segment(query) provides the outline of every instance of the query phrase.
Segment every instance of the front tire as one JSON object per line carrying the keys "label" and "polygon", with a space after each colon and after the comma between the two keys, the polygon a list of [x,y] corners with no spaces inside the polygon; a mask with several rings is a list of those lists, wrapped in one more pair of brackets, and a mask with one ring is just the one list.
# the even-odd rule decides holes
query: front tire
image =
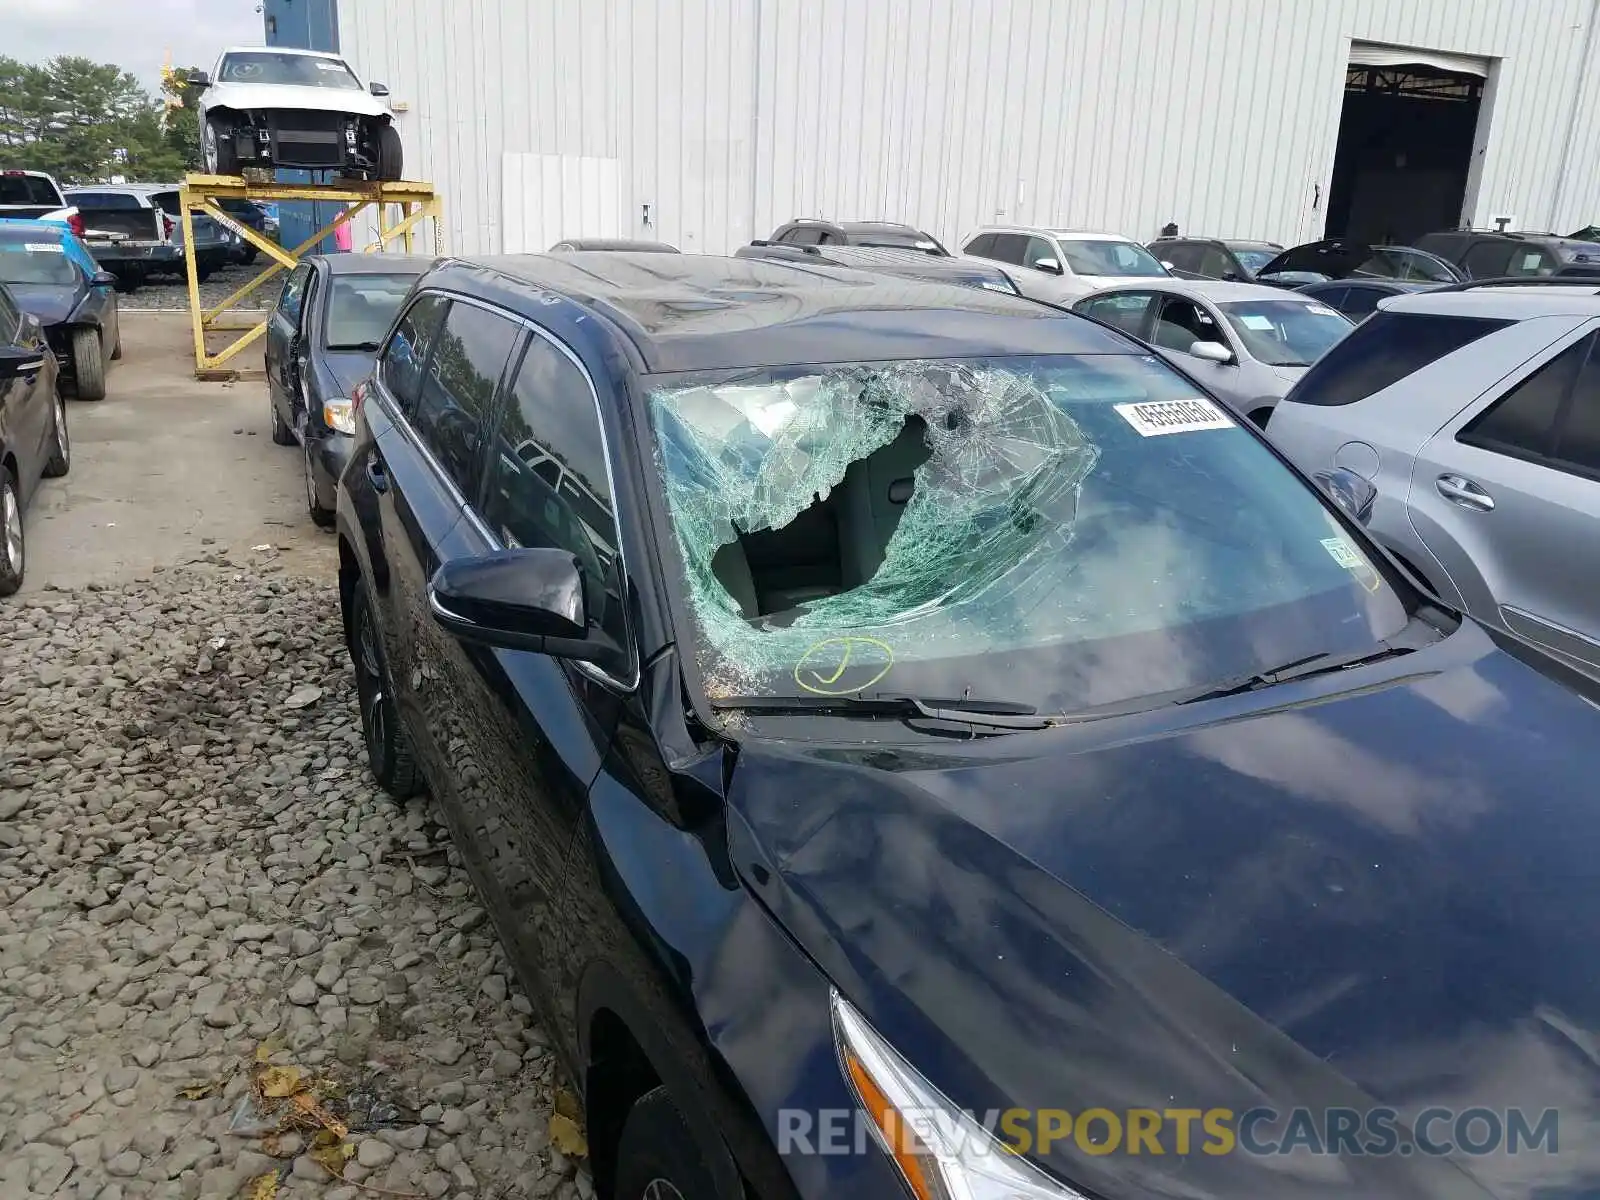
{"label": "front tire", "polygon": [[71,336],[71,347],[77,396],[79,400],[96,401],[103,399],[106,394],[105,372],[106,366],[105,354],[100,332],[92,328],[75,329]]}
{"label": "front tire", "polygon": [[71,462],[71,449],[65,404],[58,387],[52,400],[53,410],[52,445],[51,453],[41,473],[46,477],[57,478],[68,474]]}
{"label": "front tire", "polygon": [[16,477],[8,468],[0,467],[0,598],[14,594],[22,584],[25,568],[25,545],[21,512],[20,491]]}
{"label": "front tire", "polygon": [[313,460],[313,438],[303,437],[303,471],[308,513],[316,527],[327,529],[334,527],[336,515],[334,510],[324,507],[318,498]]}
{"label": "front tire", "polygon": [[271,393],[270,385],[268,389],[271,435],[273,443],[280,446],[289,446],[294,445],[296,440],[293,429],[283,420],[276,402]]}
{"label": "front tire", "polygon": [[397,800],[405,800],[420,791],[422,782],[407,735],[400,722],[380,645],[380,638],[364,582],[358,579],[352,596],[350,619],[350,648],[356,679],[360,715],[370,768],[378,784]]}
{"label": "front tire", "polygon": [[694,1137],[663,1085],[641,1096],[627,1115],[617,1147],[615,1200],[698,1200],[718,1194],[715,1181],[696,1148]]}
{"label": "front tire", "polygon": [[217,175],[231,176],[239,174],[239,162],[236,148],[233,142],[233,125],[228,122],[208,117],[205,121],[202,133],[202,160],[208,172]]}
{"label": "front tire", "polygon": [[401,138],[397,130],[390,124],[386,123],[378,127],[377,138],[376,171],[378,181],[389,182],[400,181],[403,177],[403,148]]}

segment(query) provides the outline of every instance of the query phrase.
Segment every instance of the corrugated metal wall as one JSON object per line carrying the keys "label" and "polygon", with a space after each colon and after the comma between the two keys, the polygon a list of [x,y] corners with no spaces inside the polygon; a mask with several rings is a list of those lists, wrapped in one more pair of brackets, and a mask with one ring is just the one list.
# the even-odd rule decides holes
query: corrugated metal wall
{"label": "corrugated metal wall", "polygon": [[447,192],[450,249],[470,253],[501,249],[502,154],[618,158],[624,231],[706,251],[726,251],[796,215],[904,218],[950,240],[982,221],[1007,220],[1114,229],[1145,239],[1170,219],[1187,231],[1299,241],[1321,234],[1351,40],[1442,50],[1494,59],[1474,214],[1516,213],[1523,227],[1565,230],[1600,220],[1600,39],[1585,39],[1598,0],[985,0],[339,0],[344,48],[364,75],[386,81],[409,110],[399,117],[411,178],[430,178]]}

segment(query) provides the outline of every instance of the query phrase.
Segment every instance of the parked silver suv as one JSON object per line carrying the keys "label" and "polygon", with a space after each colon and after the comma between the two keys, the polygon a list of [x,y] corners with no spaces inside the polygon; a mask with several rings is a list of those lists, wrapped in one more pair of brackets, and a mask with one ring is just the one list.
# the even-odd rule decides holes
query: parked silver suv
{"label": "parked silver suv", "polygon": [[1369,522],[1372,533],[1446,599],[1484,621],[1539,643],[1575,665],[1600,672],[1600,287],[1551,283],[1469,283],[1390,299],[1311,369],[1272,413],[1268,434],[1302,469],[1313,474],[1343,467],[1377,485]]}

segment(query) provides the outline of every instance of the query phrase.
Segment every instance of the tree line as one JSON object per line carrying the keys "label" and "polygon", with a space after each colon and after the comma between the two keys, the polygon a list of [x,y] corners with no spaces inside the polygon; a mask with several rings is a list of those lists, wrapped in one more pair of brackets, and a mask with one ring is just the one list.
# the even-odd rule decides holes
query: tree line
{"label": "tree line", "polygon": [[43,63],[27,63],[0,55],[0,167],[47,171],[65,185],[108,181],[114,175],[131,180],[162,182],[174,180],[199,165],[196,100],[182,69],[164,72],[161,97],[152,97],[132,74],[113,64],[101,64],[80,56],[59,56]]}

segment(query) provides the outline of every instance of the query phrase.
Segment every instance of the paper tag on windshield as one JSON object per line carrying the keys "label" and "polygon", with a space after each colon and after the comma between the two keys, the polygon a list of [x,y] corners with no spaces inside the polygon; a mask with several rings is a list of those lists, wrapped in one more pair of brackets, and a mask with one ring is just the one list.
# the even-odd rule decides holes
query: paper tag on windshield
{"label": "paper tag on windshield", "polygon": [[51,243],[25,243],[25,250],[31,253],[36,252],[59,253],[64,253],[62,244],[53,242]]}
{"label": "paper tag on windshield", "polygon": [[1364,566],[1364,562],[1355,549],[1343,537],[1322,538],[1321,543],[1338,565],[1347,569],[1354,570]]}
{"label": "paper tag on windshield", "polygon": [[1307,306],[1307,311],[1311,313],[1319,315],[1332,316],[1338,315],[1336,310],[1317,304],[1312,304]]}
{"label": "paper tag on windshield", "polygon": [[1113,407],[1140,435],[1146,437],[1208,430],[1233,428],[1235,423],[1209,400],[1199,397],[1185,400],[1118,404]]}
{"label": "paper tag on windshield", "polygon": [[1239,322],[1249,329],[1261,331],[1270,331],[1273,327],[1273,321],[1268,317],[1256,314],[1244,314],[1239,317]]}

